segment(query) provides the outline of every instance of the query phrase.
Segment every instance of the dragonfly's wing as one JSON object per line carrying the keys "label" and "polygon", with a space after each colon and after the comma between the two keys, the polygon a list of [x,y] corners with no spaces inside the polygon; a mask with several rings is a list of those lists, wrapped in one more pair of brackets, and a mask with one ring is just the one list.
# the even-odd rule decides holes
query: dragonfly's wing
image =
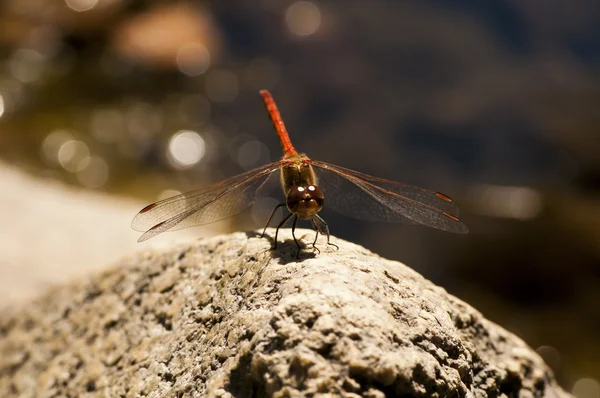
{"label": "dragonfly's wing", "polygon": [[341,214],[362,220],[377,221],[416,223],[455,233],[468,233],[468,227],[458,219],[458,206],[446,195],[429,191],[416,187],[367,175],[362,173],[323,162],[311,160],[310,164],[314,166],[318,178],[318,182],[325,195],[325,206]]}
{"label": "dragonfly's wing", "polygon": [[187,227],[206,224],[225,219],[238,213],[254,202],[263,185],[275,171],[279,170],[281,166],[281,160],[249,171],[221,182],[160,201],[144,208],[136,215],[132,222],[132,228],[137,231],[146,232],[137,240],[141,242],[168,230],[175,230]]}

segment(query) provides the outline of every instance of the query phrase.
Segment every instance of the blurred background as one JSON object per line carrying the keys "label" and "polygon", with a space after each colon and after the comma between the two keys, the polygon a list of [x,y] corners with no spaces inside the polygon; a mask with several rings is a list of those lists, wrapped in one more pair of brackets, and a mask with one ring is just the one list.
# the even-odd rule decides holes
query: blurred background
{"label": "blurred background", "polygon": [[[458,236],[418,226],[362,223],[323,210],[333,235],[356,242],[385,257],[402,261],[483,312],[485,316],[520,336],[546,359],[564,388],[581,397],[600,397],[600,10],[597,0],[394,1],[386,0],[357,1],[232,0],[226,2],[126,0],[3,0],[0,5],[0,243],[5,255],[0,264],[5,290],[1,305],[11,305],[49,283],[88,272],[140,247],[129,225],[136,212],[147,203],[214,182],[278,159],[282,153],[257,91],[262,88],[272,90],[296,148],[312,158],[449,194],[458,203],[471,234]],[[215,232],[262,228],[268,213],[264,203],[209,230],[186,230],[187,237],[209,236]]]}

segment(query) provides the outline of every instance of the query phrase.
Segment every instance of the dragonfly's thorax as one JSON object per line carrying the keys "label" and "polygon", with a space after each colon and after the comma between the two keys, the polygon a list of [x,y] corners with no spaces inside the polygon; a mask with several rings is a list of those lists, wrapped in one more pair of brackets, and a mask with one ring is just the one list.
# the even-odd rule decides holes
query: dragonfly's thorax
{"label": "dragonfly's thorax", "polygon": [[323,193],[317,186],[317,180],[313,168],[309,163],[309,159],[303,154],[288,157],[289,163],[285,164],[281,169],[281,182],[284,193],[286,196],[286,204],[290,212],[296,215],[301,219],[310,219],[322,209],[324,201]]}
{"label": "dragonfly's thorax", "polygon": [[317,185],[317,180],[314,172],[312,166],[308,163],[309,159],[303,154],[299,155],[288,157],[288,163],[284,164],[281,169],[281,184],[285,195],[287,196],[290,189],[295,186],[302,186]]}

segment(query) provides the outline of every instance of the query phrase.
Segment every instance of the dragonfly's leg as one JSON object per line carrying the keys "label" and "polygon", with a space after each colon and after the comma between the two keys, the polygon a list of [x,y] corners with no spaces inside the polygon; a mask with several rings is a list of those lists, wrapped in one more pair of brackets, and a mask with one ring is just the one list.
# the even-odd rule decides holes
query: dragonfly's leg
{"label": "dragonfly's leg", "polygon": [[261,237],[264,237],[266,230],[270,223],[272,219],[272,218],[277,210],[278,209],[281,207],[286,206],[286,204],[285,203],[281,203],[276,206],[275,207],[272,211],[269,217],[261,235]]}
{"label": "dragonfly's leg", "polygon": [[318,236],[319,233],[317,224],[316,223],[313,217],[313,225],[315,228],[315,232],[316,232],[314,241],[313,241],[312,245],[315,250],[320,254],[320,249],[317,248],[316,245],[317,240]]}
{"label": "dragonfly's leg", "polygon": [[[319,233],[317,228],[315,224],[315,238],[312,244],[314,248],[316,246],[317,238],[318,240],[318,235]],[[314,225],[314,220],[313,223]]]}
{"label": "dragonfly's leg", "polygon": [[321,250],[317,247],[317,239],[319,236],[319,228],[318,228],[314,218],[313,219],[313,224],[315,228],[315,239],[313,242],[313,250],[314,248],[317,252],[317,253],[321,254]]}
{"label": "dragonfly's leg", "polygon": [[287,222],[292,215],[292,213],[291,213],[281,221],[277,227],[276,230],[275,238],[274,243],[271,249],[273,250],[276,249],[277,245],[277,238],[279,229]]}
{"label": "dragonfly's leg", "polygon": [[339,246],[330,242],[330,235],[328,225],[318,214],[315,214],[315,218],[319,218],[318,219],[320,222],[321,226],[324,230],[321,231],[322,235],[324,231],[324,233],[327,237],[327,244],[333,246],[338,250],[339,250]]}
{"label": "dragonfly's leg", "polygon": [[294,219],[292,227],[292,235],[295,242],[298,248],[295,257],[298,258],[299,253],[301,249],[301,247],[295,236],[295,229],[298,218],[295,214],[294,217]]}

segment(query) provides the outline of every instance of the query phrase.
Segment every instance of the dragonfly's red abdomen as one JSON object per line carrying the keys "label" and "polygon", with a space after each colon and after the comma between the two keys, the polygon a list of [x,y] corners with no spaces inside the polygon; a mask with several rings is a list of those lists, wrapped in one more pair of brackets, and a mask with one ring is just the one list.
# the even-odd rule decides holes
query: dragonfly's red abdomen
{"label": "dragonfly's red abdomen", "polygon": [[284,154],[284,157],[297,156],[298,154],[292,144],[288,133],[277,106],[270,92],[266,90],[261,90],[260,93],[270,118],[277,133],[281,143]]}

